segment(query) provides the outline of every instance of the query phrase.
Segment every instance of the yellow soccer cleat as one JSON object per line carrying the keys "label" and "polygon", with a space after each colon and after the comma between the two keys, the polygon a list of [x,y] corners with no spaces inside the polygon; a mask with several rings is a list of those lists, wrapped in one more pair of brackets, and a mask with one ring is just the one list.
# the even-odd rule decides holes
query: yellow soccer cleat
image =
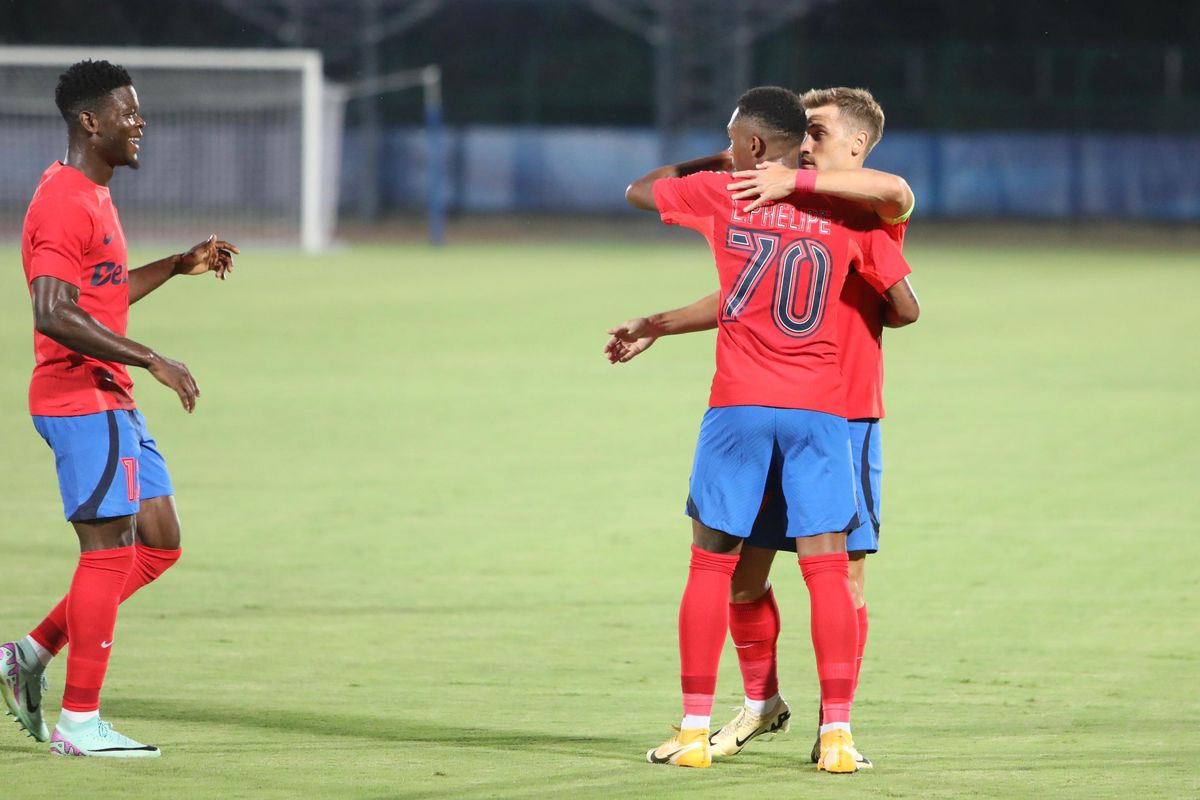
{"label": "yellow soccer cleat", "polygon": [[836,774],[849,774],[858,771],[859,767],[858,760],[859,755],[853,746],[853,740],[850,732],[839,729],[835,729],[821,735],[821,752],[817,767],[818,771],[824,771]]}
{"label": "yellow soccer cleat", "polygon": [[698,768],[707,768],[711,766],[711,760],[708,729],[683,729],[675,728],[677,734],[656,748],[649,750],[646,755],[648,762],[655,764],[669,764],[678,766]]}
{"label": "yellow soccer cleat", "polygon": [[785,732],[789,729],[791,712],[785,700],[781,696],[773,709],[760,716],[744,706],[740,710],[737,716],[708,738],[712,757],[727,757],[737,754],[752,740],[765,735],[769,740],[776,734]]}
{"label": "yellow soccer cleat", "polygon": [[[850,747],[854,754],[859,769],[869,769],[873,768],[873,763],[866,757],[859,752],[852,739]],[[818,733],[810,755],[811,762],[815,764],[819,763],[821,750],[821,735]]]}

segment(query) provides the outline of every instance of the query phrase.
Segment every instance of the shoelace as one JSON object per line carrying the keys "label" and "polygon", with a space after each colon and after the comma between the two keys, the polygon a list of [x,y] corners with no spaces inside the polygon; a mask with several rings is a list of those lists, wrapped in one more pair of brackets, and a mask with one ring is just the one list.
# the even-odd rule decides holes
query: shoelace
{"label": "shoelace", "polygon": [[98,720],[98,735],[102,738],[107,739],[112,730],[112,726],[102,720]]}

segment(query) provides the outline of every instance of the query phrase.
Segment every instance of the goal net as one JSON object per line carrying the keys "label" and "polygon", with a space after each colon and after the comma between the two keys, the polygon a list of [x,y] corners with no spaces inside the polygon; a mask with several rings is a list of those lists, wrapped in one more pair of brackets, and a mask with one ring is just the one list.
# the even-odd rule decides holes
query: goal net
{"label": "goal net", "polygon": [[66,152],[66,130],[52,98],[59,73],[81,59],[106,59],[130,71],[147,125],[140,153],[140,169],[118,169],[110,186],[129,240],[136,246],[146,242],[191,244],[214,232],[232,241],[299,245],[311,252],[328,246],[336,220],[344,95],[326,88],[318,51],[0,47],[0,86],[4,86],[4,103],[0,105],[0,237],[18,237],[25,209],[43,169]]}

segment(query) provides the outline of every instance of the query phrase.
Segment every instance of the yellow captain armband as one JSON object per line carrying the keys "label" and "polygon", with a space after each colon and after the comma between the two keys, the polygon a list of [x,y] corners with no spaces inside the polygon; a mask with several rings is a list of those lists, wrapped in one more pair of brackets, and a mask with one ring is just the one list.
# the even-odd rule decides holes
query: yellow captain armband
{"label": "yellow captain armband", "polygon": [[897,217],[891,218],[884,218],[883,221],[890,225],[897,225],[909,220],[915,209],[915,194],[914,196],[913,203],[907,211]]}
{"label": "yellow captain armband", "polygon": [[890,225],[898,225],[906,219],[912,216],[912,212],[917,210],[917,198],[916,194],[913,194],[912,199],[912,205],[908,206],[908,210],[903,213],[898,217],[893,217],[889,219],[886,217],[881,217],[882,220]]}

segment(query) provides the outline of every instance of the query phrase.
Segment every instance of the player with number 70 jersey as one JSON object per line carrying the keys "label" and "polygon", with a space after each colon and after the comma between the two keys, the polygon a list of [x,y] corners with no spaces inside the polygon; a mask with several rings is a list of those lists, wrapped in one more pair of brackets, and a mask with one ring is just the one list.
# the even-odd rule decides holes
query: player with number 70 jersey
{"label": "player with number 70 jersey", "polygon": [[838,415],[844,414],[845,399],[838,357],[837,324],[839,294],[851,268],[881,295],[911,272],[893,239],[855,205],[822,195],[806,194],[744,213],[730,195],[726,173],[700,172],[682,177],[657,180],[653,185],[654,197],[663,222],[693,228],[706,237],[713,252],[720,281],[720,311],[716,352],[716,369],[710,399],[710,407],[749,405],[805,409]]}
{"label": "player with number 70 jersey", "polygon": [[[857,503],[839,355],[837,300],[851,268],[897,307],[913,300],[903,279],[910,271],[894,241],[869,216],[840,202],[801,192],[749,214],[731,197],[726,173],[704,171],[709,159],[657,170],[630,185],[625,197],[635,207],[658,211],[664,223],[688,226],[705,236],[714,255],[720,284],[716,374],[697,442],[686,510],[692,521],[692,556],[678,619],[684,716],[676,735],[646,754],[651,763],[707,768],[712,763],[709,730],[719,662],[728,627],[728,594],[744,541],[752,532],[769,474],[779,473],[786,509],[786,535],[793,538],[810,597],[813,644],[822,696],[823,720],[818,768],[830,772],[854,772],[859,766],[849,727],[858,629],[847,569],[846,532],[858,526]],[[760,87],[743,94],[728,126],[732,167],[742,171],[764,161],[794,161],[806,124],[800,98],[782,87]]]}

